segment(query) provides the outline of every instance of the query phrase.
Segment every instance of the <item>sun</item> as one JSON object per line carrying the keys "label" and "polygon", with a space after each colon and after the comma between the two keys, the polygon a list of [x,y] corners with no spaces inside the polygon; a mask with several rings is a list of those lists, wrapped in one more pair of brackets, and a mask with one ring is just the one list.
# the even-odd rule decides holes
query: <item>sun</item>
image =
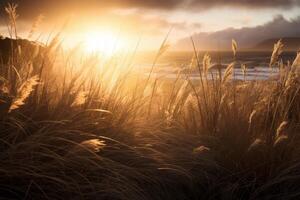
{"label": "sun", "polygon": [[104,31],[100,32],[101,31],[97,32],[90,32],[86,33],[84,41],[85,51],[88,53],[100,53],[104,55],[111,55],[113,54],[121,48],[121,45],[122,41],[113,33],[108,31]]}

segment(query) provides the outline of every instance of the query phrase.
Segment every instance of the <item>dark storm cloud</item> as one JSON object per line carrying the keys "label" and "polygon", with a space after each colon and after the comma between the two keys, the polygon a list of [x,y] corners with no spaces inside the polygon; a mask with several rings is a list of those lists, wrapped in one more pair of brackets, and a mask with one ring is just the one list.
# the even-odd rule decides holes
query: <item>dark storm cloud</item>
{"label": "dark storm cloud", "polygon": [[74,11],[79,12],[83,12],[96,11],[100,13],[104,10],[108,8],[144,8],[157,9],[155,8],[162,9],[172,9],[180,5],[181,1],[177,0],[1,0],[0,4],[2,8],[8,3],[12,2],[18,4],[18,12],[24,17],[31,17],[40,13],[45,13],[51,15],[55,15],[62,14],[62,12],[70,12]]}
{"label": "dark storm cloud", "polygon": [[[231,40],[233,39],[237,40],[240,47],[243,48],[249,48],[253,47],[260,42],[267,39],[273,38],[296,37],[300,37],[300,16],[292,20],[288,20],[280,15],[275,17],[272,21],[260,26],[248,28],[236,29],[231,28],[220,31],[209,33],[201,32],[193,35],[193,39],[194,39],[199,49],[227,49],[231,48]],[[191,42],[190,38],[184,38],[179,40],[176,46],[177,50],[186,50],[191,49]]]}
{"label": "dark storm cloud", "polygon": [[221,6],[226,6],[230,7],[234,6],[237,7],[256,8],[272,8],[279,7],[286,8],[300,5],[300,0],[192,0],[190,4],[191,5],[197,8],[208,8]]}
{"label": "dark storm cloud", "polygon": [[20,14],[26,17],[31,17],[40,13],[44,13],[49,14],[56,15],[64,11],[70,11],[74,10],[79,11],[88,11],[92,9],[96,10],[99,12],[104,9],[109,8],[137,8],[160,9],[167,10],[174,9],[197,10],[201,10],[209,8],[226,6],[231,7],[262,8],[272,8],[279,7],[286,8],[300,5],[300,0],[54,0],[14,0],[16,1],[8,0],[1,0],[1,5],[2,7],[9,2],[14,2],[19,4],[19,10]]}

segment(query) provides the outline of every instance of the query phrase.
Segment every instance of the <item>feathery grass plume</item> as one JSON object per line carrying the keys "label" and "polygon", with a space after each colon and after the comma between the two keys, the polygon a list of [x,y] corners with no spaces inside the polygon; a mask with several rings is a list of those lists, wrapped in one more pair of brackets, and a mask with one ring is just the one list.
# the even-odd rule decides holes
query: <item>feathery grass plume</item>
{"label": "feathery grass plume", "polygon": [[191,104],[193,104],[195,100],[195,98],[193,94],[191,93],[187,95],[189,96],[186,98],[186,100],[185,104],[193,103]]}
{"label": "feathery grass plume", "polygon": [[31,38],[32,38],[33,35],[41,23],[43,21],[44,17],[41,13],[36,19],[32,25],[31,29],[28,35],[29,40]]}
{"label": "feathery grass plume", "polygon": [[283,121],[279,126],[276,131],[276,138],[278,138],[279,137],[288,134],[286,132],[288,124],[288,122],[287,121]]}
{"label": "feathery grass plume", "polygon": [[18,15],[16,11],[16,10],[18,6],[17,4],[12,3],[8,3],[8,4],[5,8],[5,10],[9,17],[10,22],[12,22],[16,21],[17,17],[18,19]]}
{"label": "feathery grass plume", "polygon": [[296,53],[298,54],[297,55],[293,62],[292,67],[292,71],[294,72],[298,69],[300,68],[300,51]]}
{"label": "feathery grass plume", "polygon": [[271,68],[278,60],[280,55],[282,54],[284,45],[282,42],[281,38],[275,45],[274,43],[274,47],[271,58],[269,65]]}
{"label": "feathery grass plume", "polygon": [[197,58],[196,60],[197,56],[196,54],[193,54],[193,56],[189,65],[189,68],[192,69],[196,67],[197,65]]}
{"label": "feathery grass plume", "polygon": [[232,49],[234,57],[236,57],[237,51],[238,46],[236,41],[233,39],[232,40]]}
{"label": "feathery grass plume", "polygon": [[50,52],[54,52],[58,50],[61,46],[61,39],[60,41],[62,31],[66,29],[69,24],[71,17],[70,15],[64,22],[62,26],[47,46],[47,51]]}
{"label": "feathery grass plume", "polygon": [[224,73],[224,74],[223,78],[222,83],[226,83],[231,77],[233,73],[234,69],[234,64],[236,63],[232,62],[234,63],[229,64]]}
{"label": "feathery grass plume", "polygon": [[47,47],[49,53],[50,52],[51,52],[55,50],[60,44],[60,33],[57,33],[52,39]]}
{"label": "feathery grass plume", "polygon": [[203,69],[206,76],[211,65],[211,58],[209,54],[207,53],[206,52],[203,58]]}
{"label": "feathery grass plume", "polygon": [[193,149],[193,153],[197,154],[206,153],[204,152],[209,152],[210,150],[211,149],[205,146],[202,145],[198,147]]}
{"label": "feathery grass plume", "polygon": [[288,92],[292,85],[295,77],[294,73],[291,71],[290,73],[289,71],[288,77],[285,82],[285,86],[286,90],[285,88],[285,93]]}
{"label": "feathery grass plume", "polygon": [[256,110],[253,110],[250,115],[249,118],[248,122],[251,126],[253,119],[253,118],[257,112]]}
{"label": "feathery grass plume", "polygon": [[34,85],[35,86],[39,84],[39,78],[37,75],[32,77],[23,83],[18,90],[17,93],[16,97],[14,98],[10,107],[9,112],[10,112],[13,110],[17,109],[21,106],[25,104],[25,101],[29,96],[34,89]]}
{"label": "feathery grass plume", "polygon": [[17,13],[17,9],[18,5],[13,3],[8,3],[6,7],[5,6],[5,11],[8,15],[9,19],[9,23],[8,27],[10,36],[12,38],[14,33],[16,39],[17,39],[17,35],[16,22],[18,17],[19,17]]}
{"label": "feathery grass plume", "polygon": [[290,91],[291,87],[292,89],[294,85],[297,84],[298,81],[297,81],[300,75],[300,52],[297,52],[297,55],[292,64],[290,70],[288,74],[288,76],[285,82],[285,90],[284,92],[285,94],[289,92],[287,91]]}
{"label": "feathery grass plume", "polygon": [[88,139],[90,140],[86,140],[74,146],[67,154],[67,156],[75,155],[76,156],[81,156],[85,155],[90,152],[96,153],[103,149],[106,146],[105,141],[97,139]]}
{"label": "feathery grass plume", "polygon": [[241,67],[244,78],[245,77],[247,72],[247,66],[244,64],[242,64]]}
{"label": "feathery grass plume", "polygon": [[91,140],[87,140],[80,143],[79,145],[89,150],[94,152],[98,152],[106,146],[105,142],[103,140],[95,139],[89,139]]}
{"label": "feathery grass plume", "polygon": [[223,94],[220,100],[220,108],[225,102],[227,97],[227,93],[226,93],[224,94]]}
{"label": "feathery grass plume", "polygon": [[263,144],[264,146],[264,141],[258,138],[249,146],[249,147],[247,151],[249,151],[247,152],[253,151],[262,146]]}
{"label": "feathery grass plume", "polygon": [[296,53],[298,54],[297,55],[291,66],[290,70],[288,74],[288,76],[285,82],[285,86],[286,88],[285,92],[287,92],[292,86],[295,81],[299,75],[300,69],[300,51]]}
{"label": "feathery grass plume", "polygon": [[300,68],[299,69],[300,63],[300,53],[298,53],[297,56],[294,61],[291,67],[291,69],[288,74],[288,76],[286,80],[284,86],[285,84],[285,89],[284,93],[286,94],[292,87],[293,89],[293,84],[294,86],[297,82],[297,80],[299,76]]}
{"label": "feathery grass plume", "polygon": [[172,125],[173,119],[173,110],[175,109],[170,110],[172,111],[166,110],[164,114],[165,116],[165,118],[166,126],[169,127]]}
{"label": "feathery grass plume", "polygon": [[87,96],[87,92],[83,91],[79,91],[81,92],[78,92],[74,101],[71,105],[71,107],[77,106],[81,106],[82,105],[86,102]]}

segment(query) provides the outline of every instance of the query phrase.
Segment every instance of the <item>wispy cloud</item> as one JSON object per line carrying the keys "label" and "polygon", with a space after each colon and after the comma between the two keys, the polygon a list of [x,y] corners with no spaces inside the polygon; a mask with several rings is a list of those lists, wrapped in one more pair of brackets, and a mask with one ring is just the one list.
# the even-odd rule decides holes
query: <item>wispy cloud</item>
{"label": "wispy cloud", "polygon": [[[209,33],[205,32],[200,32],[193,35],[193,37],[199,49],[231,49],[231,42],[233,38],[237,41],[242,48],[250,48],[261,41],[272,38],[293,37],[299,37],[300,33],[300,16],[290,20],[285,19],[282,15],[278,15],[271,21],[262,25],[254,27],[249,27],[238,29],[230,28],[223,30]],[[176,46],[177,49],[187,50],[191,49],[190,39],[187,37],[179,40]]]}
{"label": "wispy cloud", "polygon": [[[158,0],[90,0],[66,0],[60,1],[38,0],[19,0],[19,9],[22,15],[29,17],[35,16],[41,13],[53,14],[57,14],[62,11],[78,11],[83,12],[86,10],[90,11],[92,9],[96,10],[99,12],[104,9],[113,8],[124,8],[159,9],[167,10],[178,9],[189,9],[189,11],[194,11],[218,7],[235,7],[258,8],[274,8],[278,7],[285,8],[289,8],[297,6],[300,6],[300,0],[225,0]],[[11,1],[12,0],[3,0],[1,2],[2,6]]]}

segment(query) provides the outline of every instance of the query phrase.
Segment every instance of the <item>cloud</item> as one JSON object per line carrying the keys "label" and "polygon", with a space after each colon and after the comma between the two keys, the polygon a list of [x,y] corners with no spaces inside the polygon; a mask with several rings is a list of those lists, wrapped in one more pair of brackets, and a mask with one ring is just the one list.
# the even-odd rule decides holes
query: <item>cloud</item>
{"label": "cloud", "polygon": [[[231,40],[233,39],[237,40],[240,47],[243,48],[249,48],[253,47],[260,42],[264,40],[272,38],[295,37],[299,37],[300,33],[300,16],[290,20],[285,19],[282,15],[278,15],[271,21],[265,24],[259,26],[253,27],[249,27],[238,29],[231,28],[215,32],[209,33],[205,32],[201,32],[197,33],[192,36],[196,44],[198,49],[206,50],[223,49],[231,49]],[[183,38],[178,41],[174,49],[181,50],[191,50],[191,42],[190,38]]]}
{"label": "cloud", "polygon": [[[64,0],[57,1],[45,0],[18,0],[14,1],[8,0],[1,0],[0,5],[3,8],[8,3],[13,2],[18,4],[18,11],[21,16],[27,18],[31,18],[41,13],[51,17],[59,15],[63,15],[64,13],[75,12],[87,13],[92,12],[96,12],[100,13],[108,9],[119,8],[123,9],[138,8],[144,8],[157,9],[155,8],[164,9],[173,9],[181,4],[179,0],[126,0]],[[4,10],[5,9],[1,9],[3,13]]]}
{"label": "cloud", "polygon": [[[58,1],[42,0],[14,0],[19,5],[17,11],[20,16],[18,25],[22,22],[24,27],[18,30],[27,30],[31,25],[34,19],[40,14],[45,15],[45,21],[42,22],[44,31],[57,28],[57,24],[62,23],[72,14],[76,15],[71,19],[72,25],[70,30],[79,32],[86,29],[99,26],[125,27],[125,29],[152,35],[166,34],[166,29],[173,27],[176,32],[176,39],[189,32],[197,31],[203,26],[199,23],[194,23],[185,19],[177,19],[174,14],[172,19],[165,16],[171,15],[180,9],[187,13],[195,11],[221,7],[252,8],[288,8],[300,6],[300,0],[83,0],[62,0]],[[250,41],[259,41],[269,37],[273,34],[273,38],[282,35],[296,35],[292,34],[299,29],[299,18],[293,21],[289,21],[280,16],[275,18],[272,22],[257,27],[240,29],[227,29],[222,31],[210,33],[200,32],[193,37],[200,42],[202,48],[215,48],[227,46],[232,37],[240,41],[240,45],[247,46]],[[4,15],[4,6],[12,0],[2,0],[0,3],[1,14]],[[243,24],[247,24],[251,19],[239,16],[234,19],[241,20]],[[178,43],[187,48],[189,45],[184,38]],[[1,19],[1,25],[5,25]],[[174,12],[170,11],[177,10]]]}
{"label": "cloud", "polygon": [[157,16],[137,13],[121,14],[114,13],[115,15],[114,14],[115,21],[122,22],[120,25],[121,28],[128,31],[136,34],[137,33],[151,35],[161,36],[162,34],[166,34],[167,31],[172,28],[177,31],[185,31],[201,27],[201,24],[197,23],[189,23],[185,21],[171,21],[165,18]]}
{"label": "cloud", "polygon": [[[47,15],[56,15],[71,11],[82,12],[90,12],[92,9],[96,12],[101,12],[106,9],[111,8],[122,8],[127,9],[131,8],[144,9],[159,9],[170,10],[175,9],[194,10],[200,10],[212,8],[217,7],[235,7],[258,8],[273,8],[280,7],[285,8],[297,6],[300,6],[300,0],[83,0],[62,0],[58,1],[42,0],[16,0],[15,2],[19,4],[19,13],[25,17],[33,17],[41,13],[45,13]],[[12,0],[1,0],[0,6],[2,7]]]}
{"label": "cloud", "polygon": [[237,7],[256,8],[265,8],[286,7],[286,8],[300,5],[300,0],[192,0],[190,4],[188,5],[190,5],[197,8],[208,8],[221,6],[222,7],[231,7],[233,6]]}

